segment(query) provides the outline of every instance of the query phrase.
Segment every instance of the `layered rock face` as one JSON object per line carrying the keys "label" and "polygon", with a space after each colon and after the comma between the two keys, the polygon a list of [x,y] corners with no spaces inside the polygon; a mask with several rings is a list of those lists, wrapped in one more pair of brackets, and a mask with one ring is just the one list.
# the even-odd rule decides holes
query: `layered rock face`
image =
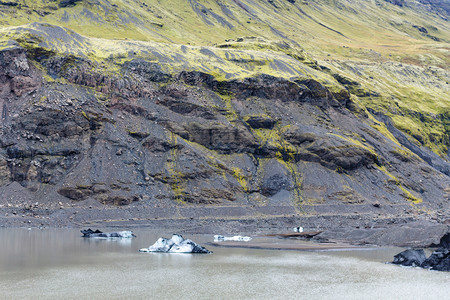
{"label": "layered rock face", "polygon": [[0,149],[0,192],[7,203],[41,202],[48,203],[64,202],[90,205],[94,202],[110,206],[139,205],[164,208],[181,207],[226,207],[228,216],[257,215],[348,214],[356,212],[392,215],[418,212],[424,208],[442,220],[448,198],[445,190],[450,184],[448,163],[427,149],[415,145],[415,152],[431,157],[434,163],[427,162],[400,142],[409,138],[399,131],[389,132],[382,121],[389,122],[388,118],[371,114],[359,106],[349,91],[343,88],[333,90],[314,78],[284,78],[268,75],[259,75],[238,79],[218,79],[207,72],[188,70],[167,72],[151,57],[132,57],[124,61],[112,58],[100,63],[87,57],[54,52],[40,48],[27,49],[14,42],[0,51],[0,102],[1,116]]}

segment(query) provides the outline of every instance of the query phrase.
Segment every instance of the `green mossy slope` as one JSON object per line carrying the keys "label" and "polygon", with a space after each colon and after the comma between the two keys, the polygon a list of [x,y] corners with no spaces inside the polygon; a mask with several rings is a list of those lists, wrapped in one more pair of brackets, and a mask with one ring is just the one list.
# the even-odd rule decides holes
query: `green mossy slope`
{"label": "green mossy slope", "polygon": [[[348,89],[362,106],[389,116],[396,127],[409,134],[414,143],[425,145],[443,157],[447,156],[449,144],[448,119],[447,113],[450,106],[448,79],[450,28],[447,16],[443,10],[433,10],[415,1],[407,1],[400,7],[385,1],[362,0],[358,1],[343,0],[295,1],[277,0],[271,1],[239,0],[229,1],[191,0],[187,1],[127,0],[81,0],[69,5],[61,5],[61,1],[38,0],[34,1],[16,0],[17,6],[0,5],[0,23],[2,27],[2,40],[15,39],[29,47],[39,46],[58,52],[71,52],[75,55],[83,54],[101,63],[108,59],[121,62],[137,57],[151,58],[163,66],[167,72],[175,73],[182,69],[202,71],[222,80],[250,77],[256,74],[264,74],[291,79],[295,77],[312,77],[327,85]],[[68,33],[71,38],[65,41],[58,32],[52,37],[33,33],[34,38],[26,35],[34,28],[33,22],[62,26],[80,34]],[[28,29],[12,29],[11,26],[20,26]]]}

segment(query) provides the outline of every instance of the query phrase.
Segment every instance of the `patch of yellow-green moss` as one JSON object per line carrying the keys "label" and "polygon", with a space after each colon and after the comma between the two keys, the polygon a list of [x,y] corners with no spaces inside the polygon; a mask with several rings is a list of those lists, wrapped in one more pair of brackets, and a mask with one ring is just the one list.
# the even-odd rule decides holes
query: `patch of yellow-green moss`
{"label": "patch of yellow-green moss", "polygon": [[378,170],[379,170],[390,178],[391,181],[395,183],[395,184],[402,192],[401,196],[415,204],[423,203],[422,202],[423,200],[419,197],[417,197],[411,192],[402,185],[400,180],[389,172],[386,168],[385,166],[376,166]]}
{"label": "patch of yellow-green moss", "polygon": [[374,157],[378,157],[377,153],[375,151],[371,146],[363,144],[362,142],[356,139],[346,136],[344,138],[344,136],[332,133],[327,133],[330,135],[335,136],[353,144],[356,146],[360,147],[370,152]]}
{"label": "patch of yellow-green moss", "polygon": [[379,132],[384,136],[399,146],[401,146],[399,142],[398,141],[387,128],[385,124],[377,120],[372,114],[369,113],[367,114],[369,118],[369,119],[374,123],[370,126],[375,129]]}
{"label": "patch of yellow-green moss", "polygon": [[297,150],[294,146],[287,142],[282,138],[282,134],[289,126],[282,127],[278,125],[271,129],[252,129],[252,132],[259,142],[261,146],[265,146],[277,149],[275,153],[275,157],[279,163],[283,165],[289,172],[292,177],[294,186],[293,191],[294,195],[293,199],[293,203],[297,211],[300,213],[302,212],[302,206],[304,203],[304,198],[302,192],[302,187],[303,179],[300,173],[297,169],[295,158]]}
{"label": "patch of yellow-green moss", "polygon": [[244,173],[243,170],[237,167],[234,167],[232,168],[233,172],[233,176],[241,186],[246,193],[248,190],[248,183],[247,181]]}
{"label": "patch of yellow-green moss", "polygon": [[81,113],[83,117],[87,120],[90,120],[90,118],[86,112],[84,111],[81,112]]}
{"label": "patch of yellow-green moss", "polygon": [[204,158],[206,158],[206,163],[215,170],[216,173],[223,177],[224,181],[228,181],[228,174],[234,175],[234,171],[226,164],[227,155],[222,155],[218,153],[213,150],[209,149],[202,145],[182,138],[182,137],[178,136],[178,138],[183,140],[183,142],[188,144],[195,149],[201,152]]}
{"label": "patch of yellow-green moss", "polygon": [[412,160],[410,159],[420,160],[421,158],[416,154],[412,152],[408,149],[403,147],[395,147],[394,150],[390,151],[392,153],[400,157],[404,160]]}
{"label": "patch of yellow-green moss", "polygon": [[[168,181],[172,190],[174,197],[177,202],[184,203],[183,196],[185,181],[183,174],[177,169],[178,151],[178,147],[171,147],[169,157],[166,162],[166,169],[169,175]],[[169,140],[172,145],[177,145],[177,135],[170,132],[169,135]]]}
{"label": "patch of yellow-green moss", "polygon": [[399,186],[403,193],[402,195],[408,200],[415,204],[418,204],[423,202],[424,201],[420,198],[413,195],[412,193],[402,186]]}
{"label": "patch of yellow-green moss", "polygon": [[266,147],[278,150],[275,153],[275,157],[282,159],[286,161],[293,162],[297,149],[291,144],[286,141],[282,138],[282,132],[287,128],[283,128],[277,125],[272,129],[268,129],[260,128],[256,129],[252,128],[251,131],[258,141],[261,147]]}
{"label": "patch of yellow-green moss", "polygon": [[294,195],[293,199],[293,203],[295,208],[298,213],[303,213],[303,209],[302,207],[305,203],[305,201],[302,190],[303,180],[303,178],[301,174],[297,169],[295,162],[291,161],[286,161],[280,158],[277,158],[277,161],[286,167],[287,171],[288,169],[292,177],[294,186],[293,189]]}
{"label": "patch of yellow-green moss", "polygon": [[428,121],[426,122],[420,120],[416,117],[396,115],[392,115],[392,120],[395,126],[406,133],[411,136],[416,144],[423,145],[429,148],[439,155],[444,155],[448,150],[448,146],[446,145],[448,137],[445,127],[441,120]]}
{"label": "patch of yellow-green moss", "polygon": [[223,101],[225,105],[227,112],[228,113],[224,116],[226,117],[228,121],[232,122],[238,119],[239,116],[233,106],[232,101],[234,98],[233,96],[229,95],[218,94]]}

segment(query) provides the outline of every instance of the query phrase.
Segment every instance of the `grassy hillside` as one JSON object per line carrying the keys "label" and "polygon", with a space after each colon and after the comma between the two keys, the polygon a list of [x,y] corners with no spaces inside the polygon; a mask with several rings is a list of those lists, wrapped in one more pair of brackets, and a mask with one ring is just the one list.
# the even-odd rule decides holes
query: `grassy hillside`
{"label": "grassy hillside", "polygon": [[[409,134],[413,143],[425,145],[443,157],[448,157],[450,92],[448,83],[449,73],[450,24],[445,9],[421,1],[345,0],[293,1],[281,0],[185,1],[165,0],[83,0],[79,1],[23,0],[9,1],[0,3],[0,20],[3,41],[22,32],[11,28],[37,22],[66,27],[82,35],[75,45],[46,36],[35,42],[58,51],[78,51],[102,61],[110,58],[126,60],[131,56],[154,56],[154,61],[160,61],[168,71],[186,68],[210,73],[219,79],[247,77],[257,74],[268,74],[284,78],[311,76],[329,85],[348,89],[362,106],[390,116],[395,126]],[[18,39],[32,48],[33,44],[26,35]]]}
{"label": "grassy hillside", "polygon": [[429,52],[428,46],[435,44],[437,40],[449,41],[449,23],[437,15],[425,10],[418,11],[408,7],[400,7],[387,2],[366,0],[354,1],[343,0],[339,1],[290,1],[284,0],[262,1],[190,1],[169,0],[165,1],[147,0],[140,1],[130,0],[89,0],[77,1],[72,5],[62,8],[58,1],[42,0],[31,1],[23,0],[16,0],[17,6],[2,6],[2,26],[15,26],[35,22],[43,22],[68,27],[83,35],[102,38],[147,40],[198,45],[211,45],[244,36],[260,36],[270,40],[283,39],[290,39],[304,46],[309,50],[315,48],[314,54],[325,56],[334,51],[338,57],[355,57],[353,53],[336,49],[343,46],[355,48],[370,48],[381,53],[416,54]]}

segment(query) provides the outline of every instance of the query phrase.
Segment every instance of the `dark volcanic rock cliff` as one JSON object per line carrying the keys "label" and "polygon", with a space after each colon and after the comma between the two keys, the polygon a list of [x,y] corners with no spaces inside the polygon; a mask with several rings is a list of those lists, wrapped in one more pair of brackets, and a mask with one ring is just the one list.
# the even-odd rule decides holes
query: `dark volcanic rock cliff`
{"label": "dark volcanic rock cliff", "polygon": [[[187,70],[167,72],[154,59],[143,56],[123,60],[112,58],[101,63],[86,56],[54,51],[44,46],[31,46],[20,41],[11,43],[0,51],[0,193],[6,203],[17,204],[62,202],[88,206],[95,202],[110,206],[140,205],[144,207],[187,209],[193,207],[199,208],[192,216],[255,217],[305,215],[367,214],[373,217],[415,215],[425,212],[443,221],[448,215],[448,163],[431,152],[416,145],[413,152],[401,140],[410,141],[402,132],[390,133],[381,121],[389,121],[381,115],[376,119],[357,104],[348,90],[331,88],[312,78],[284,78],[268,75],[262,75],[226,80],[201,71]],[[167,217],[189,217],[177,210]],[[438,164],[424,160],[425,154]]]}

